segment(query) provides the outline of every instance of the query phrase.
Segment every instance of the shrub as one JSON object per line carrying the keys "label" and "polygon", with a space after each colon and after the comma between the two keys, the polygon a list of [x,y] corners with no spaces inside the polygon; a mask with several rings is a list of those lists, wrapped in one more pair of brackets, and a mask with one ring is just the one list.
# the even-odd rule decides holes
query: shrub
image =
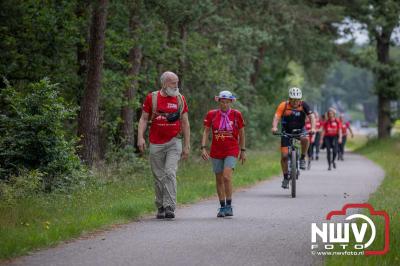
{"label": "shrub", "polygon": [[37,194],[43,190],[43,178],[44,174],[38,170],[29,170],[23,169],[20,174],[16,176],[12,176],[7,180],[0,180],[0,199],[8,203],[13,203],[17,199],[25,198]]}
{"label": "shrub", "polygon": [[39,170],[44,190],[64,189],[85,179],[85,171],[75,151],[76,139],[67,140],[64,124],[68,119],[72,119],[76,113],[74,109],[67,106],[62,98],[58,96],[57,85],[50,83],[48,79],[44,79],[36,83],[29,84],[23,88],[16,89],[6,82],[7,86],[0,90],[0,179],[9,180],[14,176],[26,177],[30,175],[21,175],[20,169],[33,170]]}

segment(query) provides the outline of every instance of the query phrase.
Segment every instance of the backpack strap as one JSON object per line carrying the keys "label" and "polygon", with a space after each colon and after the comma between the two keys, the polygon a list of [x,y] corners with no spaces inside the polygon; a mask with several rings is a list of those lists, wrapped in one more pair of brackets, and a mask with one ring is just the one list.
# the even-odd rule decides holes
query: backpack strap
{"label": "backpack strap", "polygon": [[180,114],[180,119],[182,119],[183,112],[184,108],[184,103],[183,96],[179,93],[177,97],[178,103],[178,110]]}
{"label": "backpack strap", "polygon": [[151,123],[155,117],[157,113],[158,97],[158,91],[153,91],[152,94],[152,113],[151,117],[150,122]]}
{"label": "backpack strap", "polygon": [[288,103],[288,101],[285,101],[285,105],[282,115],[283,118],[285,115],[285,113],[287,109]]}
{"label": "backpack strap", "polygon": [[[152,113],[151,117],[150,122],[151,123],[157,114],[158,100],[158,92],[160,91],[153,91],[152,94]],[[182,116],[184,108],[184,101],[182,95],[179,93],[177,97],[178,103],[178,110],[180,114],[180,118],[181,120]]]}
{"label": "backpack strap", "polygon": [[236,127],[238,129],[237,114],[236,110],[234,110],[232,109],[234,113],[234,127]]}
{"label": "backpack strap", "polygon": [[211,123],[211,128],[213,129],[214,122],[216,118],[218,111],[218,109],[215,109],[213,113],[213,117]]}

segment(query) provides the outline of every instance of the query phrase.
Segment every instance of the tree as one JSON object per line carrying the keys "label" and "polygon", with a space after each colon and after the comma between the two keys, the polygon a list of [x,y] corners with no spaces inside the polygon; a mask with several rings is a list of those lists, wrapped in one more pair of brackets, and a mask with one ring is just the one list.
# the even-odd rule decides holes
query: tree
{"label": "tree", "polygon": [[80,154],[82,159],[90,166],[98,160],[99,152],[99,102],[103,64],[103,59],[105,38],[106,20],[107,14],[108,0],[98,0],[93,3],[93,8],[90,29],[90,35],[88,57],[88,66],[85,90],[81,105],[78,124],[78,134],[81,138],[80,142],[81,146]]}
{"label": "tree", "polygon": [[[362,24],[369,34],[370,40],[375,43],[376,58],[374,62],[365,64],[374,72],[376,79],[375,91],[378,97],[378,138],[389,138],[393,122],[391,118],[390,101],[399,98],[399,64],[391,60],[390,56],[391,39],[393,31],[396,27],[400,25],[400,2],[396,0],[358,0],[356,1],[347,1],[343,4],[346,8],[346,13],[354,20]],[[358,62],[363,61],[358,59]]]}
{"label": "tree", "polygon": [[122,126],[121,135],[123,142],[123,146],[134,146],[135,141],[134,134],[134,124],[135,118],[134,103],[135,97],[137,93],[139,83],[138,78],[140,72],[142,56],[142,49],[140,43],[138,39],[138,31],[141,25],[140,16],[140,9],[142,8],[142,4],[141,0],[133,2],[130,10],[129,29],[130,35],[134,43],[132,47],[129,52],[129,59],[130,67],[128,71],[128,74],[131,79],[131,83],[124,93],[124,105],[121,110],[122,122]]}

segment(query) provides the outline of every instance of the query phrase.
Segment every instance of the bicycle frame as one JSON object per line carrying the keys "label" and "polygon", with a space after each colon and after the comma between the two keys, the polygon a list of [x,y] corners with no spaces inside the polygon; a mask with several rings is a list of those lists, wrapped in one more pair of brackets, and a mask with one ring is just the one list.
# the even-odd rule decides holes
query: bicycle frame
{"label": "bicycle frame", "polygon": [[288,157],[288,169],[289,179],[291,182],[291,192],[292,198],[296,198],[296,181],[298,178],[300,174],[299,167],[299,160],[300,138],[308,135],[308,133],[301,130],[296,130],[294,134],[284,133],[286,132],[277,133],[274,135],[283,136],[289,138]]}
{"label": "bicycle frame", "polygon": [[296,166],[296,170],[297,172],[296,179],[298,179],[299,173],[299,157],[300,141],[296,138],[290,138],[290,145],[288,148],[288,157],[289,155],[288,162],[289,178],[291,178],[291,163],[292,157],[291,155],[294,150],[295,154],[296,162],[295,160]]}

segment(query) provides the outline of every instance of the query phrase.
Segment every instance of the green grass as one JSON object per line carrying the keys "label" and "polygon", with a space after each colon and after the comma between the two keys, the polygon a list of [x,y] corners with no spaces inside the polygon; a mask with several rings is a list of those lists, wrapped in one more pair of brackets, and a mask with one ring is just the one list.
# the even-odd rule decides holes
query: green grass
{"label": "green grass", "polygon": [[[117,172],[119,177],[127,175],[123,178],[116,178],[112,172],[108,172],[103,169],[101,176],[109,181],[101,185],[74,192],[70,195],[56,194],[48,194],[20,200],[13,205],[7,205],[0,202],[0,259],[9,258],[25,254],[38,248],[55,245],[61,241],[70,239],[95,230],[107,228],[114,224],[126,223],[154,211],[154,203],[153,180],[151,174],[137,175],[134,169]],[[203,198],[209,197],[216,194],[215,182],[210,164],[193,158],[191,161],[182,163],[178,175],[178,200],[179,204],[191,203]],[[233,176],[235,187],[250,185],[279,173],[279,153],[249,152],[249,158],[245,165],[238,165]]]}
{"label": "green grass", "polygon": [[365,146],[368,141],[368,137],[364,135],[354,135],[354,136],[352,139],[350,134],[347,136],[346,149],[349,149],[350,151],[354,151],[361,148],[361,147]]}
{"label": "green grass", "polygon": [[348,110],[347,113],[350,117],[352,121],[358,120],[363,121],[365,120],[365,117],[363,112],[359,110]]}
{"label": "green grass", "polygon": [[[370,141],[363,147],[355,151],[365,156],[377,163],[384,169],[386,174],[383,182],[374,194],[372,194],[368,202],[373,206],[375,210],[384,210],[390,215],[390,252],[382,256],[338,256],[328,257],[325,264],[329,266],[338,265],[400,265],[400,181],[400,137],[390,139],[384,140],[374,140]],[[383,222],[377,224],[377,232],[382,232],[383,228]],[[383,235],[377,235],[377,243],[383,243]]]}

